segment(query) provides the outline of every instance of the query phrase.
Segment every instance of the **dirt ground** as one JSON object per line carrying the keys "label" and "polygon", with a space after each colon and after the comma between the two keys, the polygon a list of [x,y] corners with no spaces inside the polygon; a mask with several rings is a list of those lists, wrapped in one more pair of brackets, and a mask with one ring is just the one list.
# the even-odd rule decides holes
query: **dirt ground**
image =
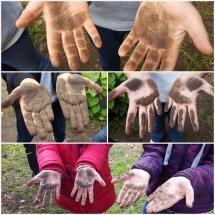
{"label": "dirt ground", "polygon": [[[188,141],[200,142],[204,141],[209,142],[213,142],[214,128],[214,118],[213,120],[214,112],[213,113],[214,102],[213,98],[203,93],[198,98],[198,106],[200,130],[196,133],[192,131],[192,127],[189,121],[188,116],[187,118],[185,130],[185,142]],[[195,47],[189,36],[186,36],[181,49],[175,71],[214,71],[214,57],[201,54]],[[12,108],[2,109],[2,118],[1,122],[2,130],[2,142],[16,142],[16,121],[14,112]],[[214,2],[195,2],[194,5],[200,13],[203,19],[204,24],[209,34],[210,40],[213,46],[214,36],[214,19],[213,15]],[[99,62],[99,57],[97,51],[93,45],[88,40],[88,46],[90,54],[90,61],[85,64],[81,63],[80,71],[102,71],[102,68]],[[134,129],[132,136],[127,136],[124,131],[124,125],[109,135],[117,141],[128,142],[146,142],[150,140],[149,134],[144,140],[139,138],[138,132],[138,128]],[[68,128],[66,136],[69,138],[68,142],[89,142],[90,140],[101,128],[88,127],[83,134],[77,133]],[[45,40],[36,44],[35,45],[38,50],[45,55],[48,56],[48,52]],[[62,62],[60,68],[61,71],[69,71],[69,69],[66,57],[62,50]],[[5,82],[2,80],[2,98],[4,98],[7,94]],[[121,67],[122,69],[129,56],[128,54],[127,56],[121,59]],[[43,142],[51,142],[53,141],[51,133]],[[211,73],[207,78],[213,86],[213,76]],[[40,138],[35,137],[32,142],[40,142]],[[167,137],[164,141],[169,141]]]}

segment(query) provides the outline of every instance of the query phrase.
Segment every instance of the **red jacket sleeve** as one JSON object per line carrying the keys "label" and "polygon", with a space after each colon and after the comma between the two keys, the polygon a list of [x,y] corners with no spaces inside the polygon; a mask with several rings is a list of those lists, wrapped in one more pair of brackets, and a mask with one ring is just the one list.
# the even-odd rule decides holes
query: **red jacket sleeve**
{"label": "red jacket sleeve", "polygon": [[54,170],[59,171],[62,175],[63,178],[63,174],[65,171],[65,169],[61,158],[59,146],[58,144],[39,144],[37,145],[38,155],[38,161],[40,169],[40,171],[45,170]]}
{"label": "red jacket sleeve", "polygon": [[76,163],[76,168],[81,165],[84,164],[88,164],[96,169],[96,171],[101,170],[102,167],[104,163],[104,161],[108,159],[108,156],[109,150],[112,146],[112,144],[89,144],[88,143],[87,148],[84,152],[80,157]]}

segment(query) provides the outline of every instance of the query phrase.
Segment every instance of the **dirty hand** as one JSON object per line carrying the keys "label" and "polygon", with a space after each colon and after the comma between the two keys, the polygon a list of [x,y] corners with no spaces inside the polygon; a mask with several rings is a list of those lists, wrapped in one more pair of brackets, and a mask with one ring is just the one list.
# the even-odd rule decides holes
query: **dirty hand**
{"label": "dirty hand", "polygon": [[42,208],[46,207],[49,196],[50,196],[50,205],[54,205],[55,201],[54,197],[56,192],[56,198],[59,199],[60,199],[61,178],[60,174],[56,171],[50,170],[44,170],[37,175],[31,180],[26,183],[26,187],[27,185],[28,187],[33,185],[37,182],[40,181],[40,185],[39,190],[34,200],[34,204],[37,204],[40,200],[41,195],[45,192],[42,203]]}
{"label": "dirty hand", "polygon": [[128,172],[124,173],[121,175],[113,179],[112,180],[111,182],[115,184],[121,182],[121,181],[125,181],[125,183],[122,189],[121,190],[117,200],[117,202],[121,208],[127,207],[134,203],[144,194],[145,194],[146,189],[147,189],[150,177],[149,173],[141,169],[133,169]]}
{"label": "dirty hand", "polygon": [[102,44],[101,39],[90,16],[87,2],[78,2],[58,1],[55,2],[30,2],[25,9],[18,20],[17,19],[16,26],[19,28],[24,28],[28,26],[42,13],[44,19],[46,24],[47,44],[49,52],[50,59],[53,66],[57,67],[61,64],[60,43],[60,38],[62,38],[62,42],[67,59],[71,70],[76,71],[80,65],[78,55],[76,50],[76,46],[80,56],[80,60],[84,63],[89,62],[89,54],[88,50],[85,36],[83,28],[83,25],[91,37],[96,47],[100,48]]}
{"label": "dirty hand", "polygon": [[146,135],[147,122],[148,120],[148,131],[151,132],[154,130],[154,105],[158,114],[162,114],[162,109],[159,97],[158,89],[155,83],[148,74],[141,73],[137,73],[136,75],[130,78],[121,84],[116,88],[108,94],[108,99],[111,100],[119,96],[124,93],[127,93],[129,100],[129,108],[127,114],[125,133],[129,135],[132,133],[132,128],[137,112],[139,107],[139,127],[140,125],[139,136],[143,139]]}
{"label": "dirty hand", "polygon": [[176,65],[182,41],[188,32],[193,41],[196,48],[204,54],[213,54],[213,49],[210,43],[208,34],[205,28],[200,15],[193,5],[189,2],[172,2],[142,2],[138,10],[133,27],[127,38],[124,41],[118,51],[120,56],[125,56],[129,50],[138,42],[138,43],[124,68],[125,71],[135,71],[142,60],[146,57],[145,61],[142,68],[143,71],[155,71],[161,62],[160,71],[172,71]]}
{"label": "dirty hand", "polygon": [[170,127],[174,127],[177,115],[178,117],[178,131],[183,133],[184,129],[185,121],[186,117],[187,109],[188,108],[189,115],[192,125],[194,131],[198,131],[199,129],[198,117],[197,112],[196,105],[196,101],[198,94],[202,91],[212,96],[214,96],[214,88],[207,82],[203,79],[195,75],[194,75],[188,73],[184,73],[178,78],[176,80],[173,84],[170,90],[164,110],[166,112],[168,111],[170,107],[172,107],[170,117]]}
{"label": "dirty hand", "polygon": [[21,82],[19,87],[15,88],[8,97],[5,98],[2,102],[2,108],[6,108],[10,106],[18,99],[20,104],[22,114],[27,128],[31,136],[36,136],[38,133],[39,139],[45,139],[48,133],[52,132],[52,126],[50,121],[53,121],[54,115],[52,109],[52,102],[49,94],[46,88],[33,79],[27,78]]}
{"label": "dirty hand", "polygon": [[105,187],[106,185],[104,181],[96,171],[92,167],[85,165],[82,167],[78,168],[76,177],[73,189],[71,193],[72,198],[76,192],[77,191],[76,201],[79,202],[79,201],[82,195],[81,205],[86,205],[87,193],[89,193],[89,202],[92,203],[93,203],[94,199],[94,195],[93,190],[94,182],[97,181],[99,182],[101,186]]}
{"label": "dirty hand", "polygon": [[86,95],[85,90],[86,87],[91,89],[96,93],[100,93],[102,92],[102,88],[97,84],[86,78],[76,74],[67,73],[63,73],[58,77],[57,81],[56,90],[57,96],[61,106],[64,115],[66,119],[70,119],[71,125],[73,129],[77,129],[78,132],[82,132],[84,131],[84,127],[88,126],[89,122],[88,108]]}
{"label": "dirty hand", "polygon": [[153,193],[147,198],[148,204],[146,207],[147,213],[155,213],[169,208],[179,201],[184,198],[186,198],[186,203],[187,207],[192,208],[192,207],[194,200],[194,191],[190,182],[187,178],[180,176],[178,177],[174,177],[165,182],[165,183],[156,189],[154,193]]}

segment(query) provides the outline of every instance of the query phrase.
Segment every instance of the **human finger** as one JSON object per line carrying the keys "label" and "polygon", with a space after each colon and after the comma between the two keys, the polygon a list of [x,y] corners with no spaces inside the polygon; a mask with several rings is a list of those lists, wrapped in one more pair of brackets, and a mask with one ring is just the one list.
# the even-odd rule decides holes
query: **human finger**
{"label": "human finger", "polygon": [[184,131],[185,119],[186,121],[187,106],[185,105],[179,105],[178,116],[178,130],[179,132],[183,132]]}
{"label": "human finger", "polygon": [[24,28],[30,25],[42,11],[43,7],[43,2],[29,2],[28,4],[17,21],[16,22],[16,27],[19,28]]}
{"label": "human finger", "polygon": [[170,120],[169,125],[172,129],[174,127],[176,119],[178,112],[178,104],[174,103],[173,104],[170,115]]}
{"label": "human finger", "polygon": [[50,190],[46,190],[44,194],[43,200],[42,203],[42,208],[45,208],[47,204],[48,199],[50,194]]}
{"label": "human finger", "polygon": [[170,97],[168,97],[166,103],[165,104],[164,111],[167,112],[169,110],[173,103],[173,99]]}
{"label": "human finger", "polygon": [[132,193],[132,191],[131,190],[127,190],[127,191],[122,200],[119,206],[121,207],[119,208],[123,208],[128,206],[129,204],[129,202],[128,201]]}
{"label": "human finger", "polygon": [[124,197],[126,194],[128,190],[125,186],[126,183],[125,183],[119,194],[119,195],[117,199],[117,202],[120,206],[122,202],[124,198]]}
{"label": "human finger", "polygon": [[46,28],[47,44],[48,49],[49,53],[49,57],[51,62],[54,67],[59,67],[61,63],[61,59],[60,44],[60,33],[53,31],[51,27],[47,24],[46,23]]}
{"label": "human finger", "polygon": [[77,127],[77,132],[83,132],[84,130],[84,125],[82,113],[79,105],[73,105],[73,108],[77,124],[78,128]]}
{"label": "human finger", "polygon": [[101,177],[96,171],[94,171],[95,173],[94,180],[98,181],[99,184],[104,187],[106,186],[106,183],[105,182]]}
{"label": "human finger", "polygon": [[41,174],[39,173],[40,174],[36,175],[33,179],[29,180],[26,184],[27,187],[29,187],[33,185],[37,182],[41,180],[41,176],[40,178]]}
{"label": "human finger", "polygon": [[32,113],[32,115],[36,129],[37,129],[37,133],[40,139],[42,139],[42,140],[46,138],[47,134],[43,126],[42,120],[40,114],[38,113]]}
{"label": "human finger", "polygon": [[138,201],[141,196],[142,198],[143,193],[144,192],[141,191],[137,192],[137,193],[134,198],[133,200],[133,204],[134,203]]}
{"label": "human finger", "polygon": [[42,110],[40,113],[41,118],[45,129],[48,133],[52,132],[53,130],[52,126],[48,118],[47,114],[45,110]]}
{"label": "human finger", "polygon": [[131,177],[131,173],[129,172],[125,172],[127,173],[124,173],[117,177],[113,179],[112,179],[111,183],[115,184],[125,180],[129,177]]}
{"label": "human finger", "polygon": [[147,54],[146,57],[146,58],[143,65],[141,70],[144,71],[156,71],[156,70],[158,67],[161,60],[162,52],[155,49],[150,49]]}
{"label": "human finger", "polygon": [[53,190],[50,190],[50,205],[52,205],[53,206],[55,202],[54,197],[54,195],[55,189],[51,189]]}
{"label": "human finger", "polygon": [[[126,63],[123,69],[125,71],[135,71],[138,66],[142,60],[143,60],[147,53],[149,49],[148,47],[144,45],[139,42],[132,53],[129,59]],[[146,66],[145,69],[147,69]]]}
{"label": "human finger", "polygon": [[20,87],[15,88],[6,98],[2,100],[1,105],[2,108],[6,108],[10,106],[18,99],[23,95],[23,92],[22,87],[18,86]]}
{"label": "human finger", "polygon": [[83,77],[84,81],[85,88],[86,87],[87,87],[94,91],[94,92],[98,94],[102,93],[102,88],[97,84],[90,80],[90,79]]}
{"label": "human finger", "polygon": [[80,58],[83,63],[87,63],[88,62],[90,58],[89,53],[87,46],[85,35],[83,31],[82,27],[75,29],[74,32],[74,37],[75,41],[79,54]]}
{"label": "human finger", "polygon": [[132,103],[134,102],[129,102],[129,109],[128,107],[126,122],[125,133],[129,135],[130,134],[132,133],[132,129],[134,121],[136,116],[137,110],[136,104]]}
{"label": "human finger", "polygon": [[148,121],[148,131],[151,132],[154,130],[154,108],[153,104],[149,104],[151,105],[148,105],[147,109]]}
{"label": "human finger", "polygon": [[154,105],[159,116],[160,115],[162,114],[162,105],[161,104],[160,97],[156,97],[158,98],[155,98],[154,103]]}
{"label": "human finger", "polygon": [[162,54],[162,58],[160,68],[159,70],[162,71],[173,71],[177,62],[180,50],[180,46],[178,47],[176,47],[172,49],[164,51]]}
{"label": "human finger", "polygon": [[70,69],[73,71],[79,70],[80,64],[77,52],[74,38],[73,33],[69,31],[70,32],[62,32],[62,41],[64,49]]}
{"label": "human finger", "polygon": [[24,107],[21,106],[21,111],[25,122],[26,128],[27,126],[28,132],[29,132],[31,136],[36,136],[37,134],[37,130],[33,120],[33,118],[31,114],[32,113],[27,112]]}
{"label": "human finger", "polygon": [[69,104],[67,104],[68,109],[69,113],[70,122],[72,127],[72,129],[76,130],[77,128],[78,130],[78,125],[75,114],[73,106]]}
{"label": "human finger", "polygon": [[188,193],[187,191],[185,194],[186,203],[187,207],[192,208],[194,200],[194,193],[193,189],[190,189]]}
{"label": "human finger", "polygon": [[80,106],[82,113],[83,117],[84,125],[86,128],[89,124],[89,118],[88,107],[87,102],[82,102],[84,103],[80,104]]}
{"label": "human finger", "polygon": [[116,98],[122,94],[126,92],[127,88],[126,88],[124,83],[121,84],[113,90],[112,91],[108,93],[108,101],[111,100],[115,99]]}
{"label": "human finger", "polygon": [[75,183],[74,182],[74,186],[70,195],[72,196],[70,197],[73,197],[78,188],[78,185]]}
{"label": "human finger", "polygon": [[206,30],[203,22],[201,16],[197,10],[191,5],[189,13],[189,19],[184,20],[184,22],[185,28],[188,33],[192,39],[195,46],[198,50],[204,54],[208,55],[213,54],[214,51],[212,46],[211,45],[208,34]]}
{"label": "human finger", "polygon": [[81,204],[83,207],[86,203],[87,195],[87,189],[86,188],[82,188],[82,197]]}
{"label": "human finger", "polygon": [[93,203],[94,199],[94,197],[93,186],[92,186],[88,188],[87,188],[89,195],[89,199],[90,203]]}
{"label": "human finger", "polygon": [[86,20],[84,24],[84,26],[86,30],[92,39],[94,43],[97,48],[101,48],[102,44],[102,41],[96,28],[91,18],[87,20]]}
{"label": "human finger", "polygon": [[43,194],[44,190],[40,185],[39,190],[36,195],[34,200],[34,204],[37,204],[38,203],[40,199],[42,194]]}
{"label": "human finger", "polygon": [[139,135],[142,139],[143,138],[146,136],[147,120],[148,120],[147,118],[147,114],[146,107],[142,106],[139,106],[139,124],[140,128],[139,131]]}
{"label": "human finger", "polygon": [[119,56],[121,57],[125,56],[130,49],[138,42],[138,38],[136,34],[135,34],[133,29],[132,29],[126,38],[121,45],[118,51]]}
{"label": "human finger", "polygon": [[66,119],[69,119],[70,117],[69,104],[67,105],[65,101],[61,100],[59,100],[63,114]]}
{"label": "human finger", "polygon": [[197,132],[199,129],[198,117],[197,110],[195,105],[189,105],[188,108],[189,115],[192,126],[194,131]]}
{"label": "human finger", "polygon": [[79,185],[78,188],[78,192],[76,197],[76,201],[79,202],[80,199],[82,194],[82,189]]}
{"label": "human finger", "polygon": [[47,105],[46,108],[46,113],[49,120],[49,121],[53,121],[54,119],[54,114],[52,108],[52,106],[51,105]]}
{"label": "human finger", "polygon": [[199,89],[210,95],[214,97],[214,87],[204,80],[203,81],[203,86]]}

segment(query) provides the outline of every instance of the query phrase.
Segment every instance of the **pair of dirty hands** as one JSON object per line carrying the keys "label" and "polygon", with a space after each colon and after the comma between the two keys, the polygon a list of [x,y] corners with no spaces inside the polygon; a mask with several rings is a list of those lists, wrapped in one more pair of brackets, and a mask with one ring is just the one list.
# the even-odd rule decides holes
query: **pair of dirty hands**
{"label": "pair of dirty hands", "polygon": [[[146,131],[152,132],[154,129],[154,107],[159,115],[163,114],[162,113],[162,109],[159,92],[157,87],[155,83],[151,78],[149,74],[146,73],[134,72],[130,73],[125,73],[125,75],[130,77],[107,95],[109,100],[114,99],[124,93],[127,93],[129,100],[129,106],[127,114],[126,125],[125,131],[128,135],[132,133],[132,128],[138,109],[139,111],[139,136],[143,139],[146,135]],[[198,131],[199,127],[197,111],[196,105],[196,101],[198,94],[202,91],[214,97],[214,88],[208,83],[203,79],[195,74],[189,73],[182,73],[175,81],[172,86],[169,92],[167,100],[164,109],[165,113],[172,107],[170,115],[170,121],[169,125],[171,128],[174,127],[177,118],[178,116],[178,131],[183,133],[186,118],[187,108],[192,126],[194,131]]]}
{"label": "pair of dirty hands", "polygon": [[[160,70],[172,71],[176,65],[182,41],[188,32],[193,40],[194,44],[198,50],[205,54],[213,54],[213,49],[210,43],[209,38],[201,18],[198,12],[190,2],[142,2],[137,12],[133,27],[129,34],[122,44],[118,51],[120,57],[125,56],[130,49],[136,45],[134,50],[124,68],[127,71],[134,71],[145,57],[145,59],[142,70],[147,71],[155,71],[160,66]],[[47,41],[50,59],[54,67],[58,67],[61,63],[60,44],[60,38],[62,38],[62,42],[67,59],[71,70],[76,71],[80,65],[78,54],[79,53],[80,59],[83,63],[88,62],[90,57],[83,28],[84,27],[92,39],[96,47],[99,48],[103,45],[100,37],[91,18],[87,2],[30,2],[25,9],[16,23],[17,28],[23,28],[29,26],[41,12],[46,23]],[[76,47],[78,52],[77,54]]]}
{"label": "pair of dirty hands", "polygon": [[[53,129],[51,123],[54,119],[54,116],[52,108],[52,103],[51,98],[48,91],[45,86],[40,84],[33,79],[26,78],[21,82],[20,86],[14,89],[9,96],[5,98],[2,102],[2,108],[6,108],[13,104],[18,99],[20,105],[22,114],[27,128],[31,136],[36,136],[37,134],[42,139],[46,139],[47,133],[52,132]],[[79,132],[83,132],[85,126],[88,126],[89,122],[89,118],[87,101],[85,89],[87,87],[91,89],[96,93],[101,93],[102,89],[99,85],[86,78],[76,74],[67,73],[63,73],[58,76],[56,86],[56,90],[57,96],[61,106],[62,111],[66,119],[70,119],[71,124],[73,129],[77,130]]]}
{"label": "pair of dirty hands", "polygon": [[[147,206],[147,213],[158,212],[168,208],[172,206],[180,200],[186,197],[186,203],[188,207],[192,207],[194,200],[194,192],[192,186],[190,182],[187,178],[183,177],[173,177],[166,182],[158,188],[146,199],[149,203]],[[112,180],[112,183],[118,183],[122,181],[125,181],[123,188],[122,188],[118,197],[117,202],[121,208],[127,207],[134,203],[141,197],[145,194],[147,188],[149,183],[150,177],[149,173],[143,170],[138,169],[134,169],[130,171],[123,174]],[[34,204],[40,203],[39,202],[42,194],[44,193],[44,195],[42,203],[42,207],[46,207],[49,196],[50,198],[50,203],[52,206],[55,202],[55,196],[56,194],[56,199],[60,199],[61,177],[60,173],[56,171],[50,170],[44,170],[36,176],[31,180],[27,182],[26,186],[31,186],[40,180],[40,185],[39,190],[34,200]],[[76,201],[78,202],[81,198],[81,205],[85,205],[88,194],[89,196],[89,202],[93,203],[94,200],[93,187],[95,181],[99,182],[102,187],[106,186],[104,181],[96,171],[96,170],[89,166],[84,165],[84,166],[78,169],[73,189],[72,188],[71,197],[73,197],[77,191]]]}

